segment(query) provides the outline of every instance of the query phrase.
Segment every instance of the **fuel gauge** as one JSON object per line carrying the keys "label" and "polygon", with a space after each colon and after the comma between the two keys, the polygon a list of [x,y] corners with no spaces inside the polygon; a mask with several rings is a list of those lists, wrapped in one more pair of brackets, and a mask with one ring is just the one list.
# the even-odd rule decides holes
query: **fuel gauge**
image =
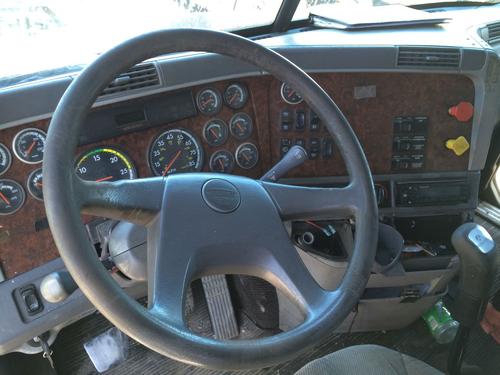
{"label": "fuel gauge", "polygon": [[236,153],[236,161],[239,166],[244,169],[249,169],[253,168],[257,164],[259,157],[258,148],[252,143],[243,143],[237,148]]}
{"label": "fuel gauge", "polygon": [[210,146],[217,146],[221,145],[226,142],[228,135],[228,128],[226,124],[223,120],[219,119],[212,119],[206,123],[203,130],[203,134],[204,138]]}
{"label": "fuel gauge", "polygon": [[26,185],[30,194],[36,199],[42,201],[43,201],[43,184],[42,169],[40,168],[31,172],[27,180]]}
{"label": "fuel gauge", "polygon": [[220,150],[211,155],[210,161],[210,167],[211,171],[221,173],[229,173],[233,170],[235,161],[232,153],[226,150]]}

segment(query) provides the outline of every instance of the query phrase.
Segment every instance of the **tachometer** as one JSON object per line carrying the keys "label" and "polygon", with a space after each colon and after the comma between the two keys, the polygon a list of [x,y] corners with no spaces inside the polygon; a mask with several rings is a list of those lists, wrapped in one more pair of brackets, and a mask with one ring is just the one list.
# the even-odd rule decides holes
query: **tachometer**
{"label": "tachometer", "polygon": [[203,165],[203,150],[199,142],[193,135],[186,131],[181,129],[173,129],[164,132],[155,139],[151,145],[149,155],[149,159],[151,170],[155,175],[164,176],[174,173],[179,173],[200,171]]}
{"label": "tachometer", "polygon": [[124,179],[132,179],[136,178],[136,170],[130,158],[122,152],[114,148],[108,147],[98,147],[84,153],[77,161],[75,169],[78,176],[84,180],[100,182],[103,181],[114,181]]}

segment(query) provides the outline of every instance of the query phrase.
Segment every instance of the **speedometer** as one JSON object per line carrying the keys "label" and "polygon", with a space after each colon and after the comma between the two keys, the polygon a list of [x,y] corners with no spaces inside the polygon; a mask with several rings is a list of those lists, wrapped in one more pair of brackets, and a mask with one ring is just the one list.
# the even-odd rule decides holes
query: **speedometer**
{"label": "speedometer", "polygon": [[132,179],[136,178],[136,171],[130,158],[122,152],[114,148],[108,147],[98,147],[84,153],[77,161],[75,169],[78,176],[84,180],[100,182],[105,181],[114,181],[124,179]]}
{"label": "speedometer", "polygon": [[181,129],[173,129],[165,132],[158,136],[153,142],[150,147],[149,158],[150,166],[152,171],[155,175],[164,176],[174,173],[178,173],[200,171],[203,165],[203,151],[201,145],[193,135],[186,131]]}

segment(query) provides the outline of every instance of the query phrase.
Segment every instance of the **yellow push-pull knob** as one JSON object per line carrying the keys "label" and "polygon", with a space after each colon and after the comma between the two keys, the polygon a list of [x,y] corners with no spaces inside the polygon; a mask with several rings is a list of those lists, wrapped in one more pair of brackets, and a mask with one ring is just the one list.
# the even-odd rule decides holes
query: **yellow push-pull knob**
{"label": "yellow push-pull knob", "polygon": [[464,154],[470,147],[470,145],[466,138],[462,136],[457,137],[459,138],[454,139],[450,139],[446,141],[446,148],[450,149],[451,150],[458,156],[460,156]]}

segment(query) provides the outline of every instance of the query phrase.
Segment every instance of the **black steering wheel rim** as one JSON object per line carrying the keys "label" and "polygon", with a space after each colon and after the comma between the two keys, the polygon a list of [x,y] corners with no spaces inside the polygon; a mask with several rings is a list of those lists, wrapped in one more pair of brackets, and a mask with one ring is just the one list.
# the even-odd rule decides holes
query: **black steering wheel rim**
{"label": "black steering wheel rim", "polygon": [[[266,367],[292,358],[327,335],[344,320],[360,298],[369,277],[376,250],[378,214],[371,173],[361,147],[347,120],[332,100],[305,72],[277,53],[254,42],[228,33],[193,29],[176,29],[150,33],[131,39],[103,54],[85,69],[66,91],[55,112],[49,128],[43,167],[45,204],[51,231],[64,263],[80,288],[97,309],[122,331],[146,346],[162,354],[186,363],[219,369],[238,369]],[[247,197],[254,197],[268,213],[273,226],[276,217],[285,220],[303,218],[329,217],[336,210],[356,219],[355,247],[350,262],[340,286],[332,292],[314,290],[305,322],[290,331],[263,339],[239,341],[218,341],[197,336],[162,314],[168,307],[169,299],[147,309],[138,304],[121,289],[100,264],[88,239],[80,218],[81,211],[147,224],[161,237],[163,221],[153,214],[167,204],[169,194],[174,194],[184,186],[202,187],[214,175],[198,174],[139,180],[131,183],[120,182],[97,185],[84,182],[75,177],[73,159],[78,143],[78,136],[90,108],[105,87],[117,74],[144,60],[164,54],[190,51],[199,51],[223,54],[251,64],[298,89],[307,103],[320,117],[332,136],[345,161],[352,182],[344,189],[310,189],[266,183],[237,177],[224,177],[242,193],[242,201]],[[284,270],[285,279],[296,272],[292,263],[273,273],[273,279],[283,280],[277,274]],[[301,296],[308,293],[299,282],[296,289],[285,289],[301,303]],[[132,196],[139,193],[147,198],[138,208]],[[297,202],[298,198],[313,201],[312,207],[303,206]],[[259,275],[260,264],[251,264]],[[272,255],[285,262],[282,253]],[[150,293],[161,293],[150,286]],[[154,200],[159,196],[163,197],[161,202]],[[148,264],[154,263],[151,259],[148,253]],[[262,256],[270,255],[265,249]]]}

